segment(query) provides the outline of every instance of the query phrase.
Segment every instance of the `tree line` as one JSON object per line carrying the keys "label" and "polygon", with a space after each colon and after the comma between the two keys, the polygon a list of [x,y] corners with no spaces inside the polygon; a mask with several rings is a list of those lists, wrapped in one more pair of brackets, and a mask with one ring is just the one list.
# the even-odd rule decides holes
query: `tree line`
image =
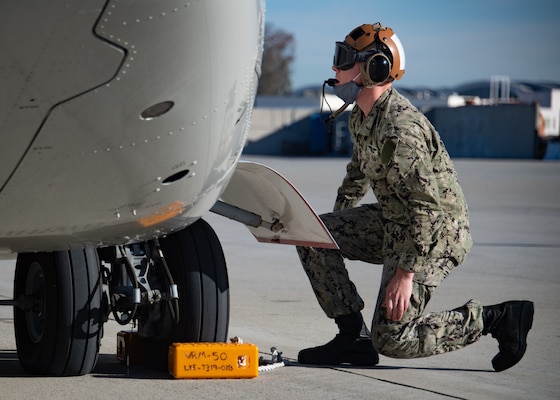
{"label": "tree line", "polygon": [[261,74],[257,94],[260,95],[288,95],[292,93],[291,72],[291,66],[295,57],[295,44],[293,35],[281,29],[277,29],[273,25],[266,23],[265,30]]}

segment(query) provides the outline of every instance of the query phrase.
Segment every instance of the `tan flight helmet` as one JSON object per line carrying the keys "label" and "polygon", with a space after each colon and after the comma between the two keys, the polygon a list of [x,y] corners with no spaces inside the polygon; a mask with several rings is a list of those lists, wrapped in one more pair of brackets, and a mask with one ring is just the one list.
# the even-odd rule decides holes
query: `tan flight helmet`
{"label": "tan flight helmet", "polygon": [[[374,24],[364,24],[351,31],[346,37],[344,42],[339,42],[342,48],[345,44],[351,47],[350,52],[355,54],[340,54],[350,61],[354,57],[354,62],[361,61],[361,75],[364,86],[369,87],[382,84],[386,82],[401,79],[405,71],[405,55],[403,46],[399,39],[392,29],[384,26],[378,22]],[[337,54],[344,51],[337,48]]]}

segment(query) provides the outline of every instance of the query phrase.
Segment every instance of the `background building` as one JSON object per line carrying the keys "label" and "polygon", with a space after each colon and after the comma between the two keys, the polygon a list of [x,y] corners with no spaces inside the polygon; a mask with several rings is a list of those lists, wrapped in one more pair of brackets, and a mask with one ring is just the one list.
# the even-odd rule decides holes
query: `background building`
{"label": "background building", "polygon": [[[510,82],[507,77],[499,76],[486,81],[471,82],[449,89],[395,87],[429,118],[442,137],[452,157],[515,158],[535,158],[560,159],[560,83],[550,83]],[[310,87],[299,90],[293,96],[257,96],[251,128],[245,150],[245,154],[286,155],[345,156],[351,154],[352,146],[347,127],[348,112],[343,113],[329,129],[324,122],[331,111],[339,108],[342,102],[334,95],[329,87],[325,87],[325,97],[321,87]]]}

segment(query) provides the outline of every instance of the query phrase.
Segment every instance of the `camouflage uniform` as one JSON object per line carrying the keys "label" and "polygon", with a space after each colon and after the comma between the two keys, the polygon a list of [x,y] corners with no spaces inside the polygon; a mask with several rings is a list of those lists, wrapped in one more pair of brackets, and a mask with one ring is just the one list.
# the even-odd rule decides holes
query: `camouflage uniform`
{"label": "camouflage uniform", "polygon": [[[350,118],[350,129],[354,143],[354,153],[347,167],[347,173],[338,191],[334,212],[320,216],[340,247],[340,251],[299,247],[297,251],[318,300],[327,316],[331,318],[363,310],[364,304],[349,276],[344,264],[344,257],[383,265],[383,273],[372,326],[372,339],[374,346],[381,354],[398,358],[424,357],[457,349],[478,340],[482,332],[482,305],[473,300],[456,310],[422,314],[435,289],[454,267],[463,262],[472,245],[468,222],[467,206],[454,167],[438,134],[426,118],[393,88],[388,88],[377,101],[368,116],[364,118],[360,109],[355,106]],[[397,267],[414,273],[413,291],[408,308],[400,322],[387,319],[382,305],[386,287],[395,274]],[[357,205],[371,187],[379,203]]]}

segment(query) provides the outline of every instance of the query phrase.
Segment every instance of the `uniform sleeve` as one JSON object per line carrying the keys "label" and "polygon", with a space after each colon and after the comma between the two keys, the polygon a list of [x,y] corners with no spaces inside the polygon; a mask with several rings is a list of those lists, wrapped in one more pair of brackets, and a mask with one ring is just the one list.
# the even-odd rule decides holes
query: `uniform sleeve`
{"label": "uniform sleeve", "polygon": [[369,180],[366,177],[361,171],[359,163],[354,152],[351,160],[347,165],[347,171],[341,185],[338,189],[337,196],[334,207],[334,211],[355,207],[369,190],[370,186]]}
{"label": "uniform sleeve", "polygon": [[418,272],[424,270],[430,262],[430,251],[437,243],[441,235],[444,219],[439,194],[438,184],[429,152],[425,150],[426,146],[420,142],[410,142],[398,142],[393,156],[392,165],[388,175],[388,183],[393,186],[396,199],[400,202],[405,215],[400,234],[396,234],[394,238],[398,243],[400,257],[399,267],[410,272]]}

